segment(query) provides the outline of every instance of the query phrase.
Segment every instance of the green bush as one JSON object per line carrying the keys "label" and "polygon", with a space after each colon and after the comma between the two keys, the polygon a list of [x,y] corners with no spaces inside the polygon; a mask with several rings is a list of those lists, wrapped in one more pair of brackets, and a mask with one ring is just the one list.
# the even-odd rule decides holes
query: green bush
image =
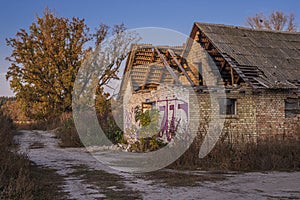
{"label": "green bush", "polygon": [[106,120],[103,116],[98,116],[99,123],[104,133],[110,141],[114,144],[120,143],[124,143],[125,142],[123,138],[123,132],[116,123],[111,113],[110,113],[106,116]]}
{"label": "green bush", "polygon": [[157,135],[159,131],[159,123],[158,125],[160,114],[159,116],[159,111],[156,109],[145,110],[147,111],[143,112],[141,109],[137,108],[135,110],[135,121],[140,123],[141,127],[139,130],[139,135],[142,137],[151,137]]}
{"label": "green bush", "polygon": [[160,139],[155,136],[152,137],[140,138],[140,140],[135,142],[135,143],[131,145],[130,150],[130,151],[137,152],[148,152],[155,151],[167,145],[164,141]]}

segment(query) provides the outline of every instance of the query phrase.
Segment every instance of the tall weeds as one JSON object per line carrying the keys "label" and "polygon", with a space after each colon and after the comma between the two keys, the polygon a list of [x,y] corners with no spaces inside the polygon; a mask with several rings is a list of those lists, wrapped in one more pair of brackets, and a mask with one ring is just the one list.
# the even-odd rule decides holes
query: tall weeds
{"label": "tall weeds", "polygon": [[221,138],[211,152],[207,156],[202,159],[197,158],[203,137],[198,137],[187,151],[175,162],[169,167],[174,168],[194,168],[205,170],[226,170],[249,171],[281,170],[300,170],[300,142],[297,138],[297,136],[283,137],[268,136],[263,138],[256,138],[256,140],[230,140],[227,138]]}
{"label": "tall weeds", "polygon": [[56,127],[58,127],[55,131],[56,134],[60,141],[59,145],[62,147],[82,147],[83,145],[77,131],[75,126],[73,116],[72,118],[72,113],[64,113],[57,119],[59,119],[56,123]]}
{"label": "tall weeds", "polygon": [[0,111],[0,125],[1,123],[0,132],[0,139],[1,137],[0,144],[0,199],[33,199],[34,185],[30,177],[30,162],[25,155],[21,155],[16,152],[12,147],[12,131],[13,127],[12,122],[9,118],[5,116]]}

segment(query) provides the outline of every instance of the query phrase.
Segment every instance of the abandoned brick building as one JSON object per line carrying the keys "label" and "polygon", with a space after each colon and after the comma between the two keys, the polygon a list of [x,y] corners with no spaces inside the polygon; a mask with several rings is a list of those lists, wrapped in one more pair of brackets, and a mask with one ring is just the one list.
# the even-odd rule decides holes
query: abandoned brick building
{"label": "abandoned brick building", "polygon": [[126,65],[120,91],[124,104],[124,124],[125,136],[130,140],[140,136],[135,133],[128,131],[134,125],[139,126],[134,118],[137,106],[144,111],[151,109],[157,109],[161,117],[160,124],[160,136],[170,139],[172,130],[179,123],[199,124],[199,126],[188,126],[204,133],[213,116],[223,119],[223,125],[222,132],[233,137],[248,136],[260,136],[271,135],[280,137],[300,134],[300,55],[300,33],[292,33],[262,30],[256,30],[240,27],[200,23],[194,23],[189,40],[182,46],[153,46],[149,44],[137,44],[132,46]]}

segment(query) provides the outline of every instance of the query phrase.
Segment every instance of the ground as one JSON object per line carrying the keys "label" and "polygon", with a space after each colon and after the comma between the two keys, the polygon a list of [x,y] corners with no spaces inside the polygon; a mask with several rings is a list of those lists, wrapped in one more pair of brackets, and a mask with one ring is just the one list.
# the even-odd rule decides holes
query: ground
{"label": "ground", "polygon": [[215,199],[222,198],[231,199],[235,198],[252,199],[300,199],[300,172],[263,172],[241,173],[236,172],[218,173],[199,171],[188,171],[164,169],[148,173],[127,173],[114,170],[102,164],[87,152],[85,148],[60,148],[53,132],[49,131],[26,130],[21,130],[15,137],[16,142],[20,143],[20,151],[28,154],[30,160],[40,167],[55,170],[57,174],[63,177],[63,182],[61,188],[63,194],[67,194],[68,199],[170,199]]}

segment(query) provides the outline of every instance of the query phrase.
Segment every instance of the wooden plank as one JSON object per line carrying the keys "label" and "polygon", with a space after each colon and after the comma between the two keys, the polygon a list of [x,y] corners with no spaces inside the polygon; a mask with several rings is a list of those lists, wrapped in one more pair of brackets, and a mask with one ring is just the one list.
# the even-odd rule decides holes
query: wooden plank
{"label": "wooden plank", "polygon": [[237,85],[240,79],[240,76],[238,74],[237,77],[235,81],[235,82]]}
{"label": "wooden plank", "polygon": [[155,50],[159,56],[161,60],[164,64],[164,65],[174,80],[176,84],[181,84],[179,79],[173,70],[168,63],[164,57],[156,47]]}
{"label": "wooden plank", "polygon": [[231,80],[231,84],[234,85],[234,76],[233,69],[234,68],[230,67]]}
{"label": "wooden plank", "polygon": [[266,88],[269,88],[269,86],[268,86],[261,81],[255,78],[252,79],[256,81],[257,81],[257,82]]}
{"label": "wooden plank", "polygon": [[142,89],[144,89],[145,86],[148,80],[151,68],[151,67],[150,65],[147,69],[145,77],[143,81]]}
{"label": "wooden plank", "polygon": [[235,70],[239,77],[240,76],[245,82],[249,82],[248,78],[246,77],[242,71],[238,68],[227,54],[222,54],[222,55],[227,62],[228,63],[229,63],[234,70]]}
{"label": "wooden plank", "polygon": [[224,68],[226,63],[225,58],[221,64],[221,67]]}
{"label": "wooden plank", "polygon": [[168,49],[169,52],[171,56],[177,65],[183,73],[190,83],[192,87],[193,86],[195,85],[194,83],[189,76],[185,70],[177,59],[175,53],[170,49]]}

